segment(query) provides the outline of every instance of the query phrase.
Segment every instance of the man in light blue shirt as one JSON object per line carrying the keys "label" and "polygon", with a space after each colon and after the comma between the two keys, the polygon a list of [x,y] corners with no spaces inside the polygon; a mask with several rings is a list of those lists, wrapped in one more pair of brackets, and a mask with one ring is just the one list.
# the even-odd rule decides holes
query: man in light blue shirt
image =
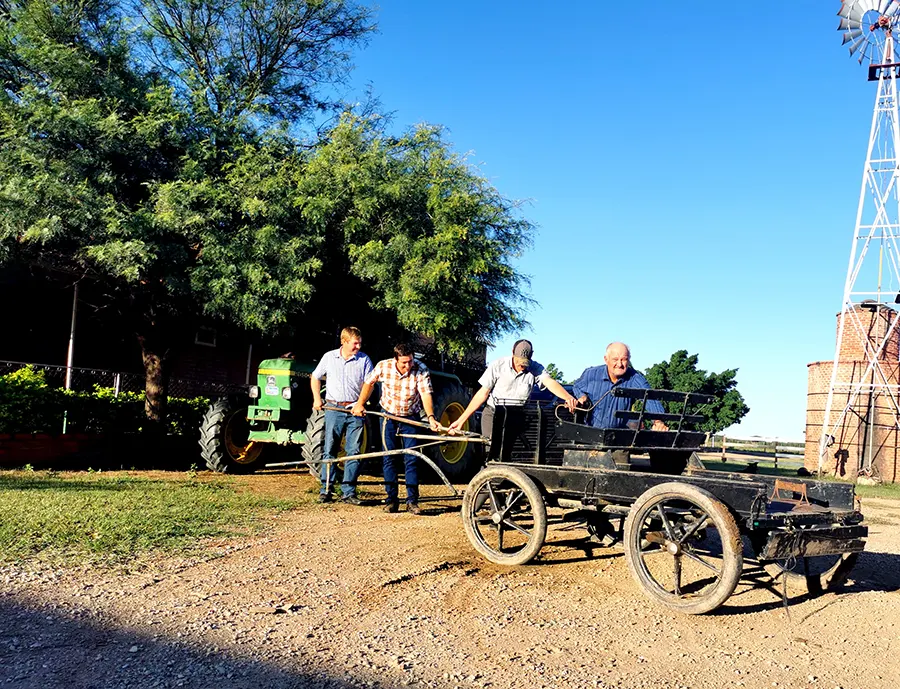
{"label": "man in light blue shirt", "polygon": [[[615,412],[629,410],[633,402],[630,398],[616,397],[609,393],[615,387],[634,389],[649,389],[650,385],[644,376],[630,366],[630,350],[624,343],[616,342],[608,345],[604,358],[604,365],[587,368],[573,384],[573,392],[580,406],[594,405],[587,419],[588,425],[598,428],[626,428],[626,421],[615,416]],[[665,410],[659,400],[647,400],[647,411],[661,413]],[[653,424],[653,430],[669,430],[663,422],[656,420]]]}
{"label": "man in light blue shirt", "polygon": [[[360,395],[365,379],[374,367],[369,357],[360,351],[362,335],[357,327],[345,327],[341,333],[341,347],[325,353],[311,375],[311,388],[313,396],[313,410],[320,411],[324,406],[348,408],[346,412],[325,409],[325,432],[323,460],[335,459],[343,436],[345,453],[349,456],[360,454],[365,418],[354,416],[348,412]],[[347,460],[345,464],[341,486],[342,502],[358,506],[361,502],[356,495],[356,484],[360,468],[358,460]],[[336,463],[322,463],[320,476],[322,483],[320,490],[319,502],[331,502],[330,488],[334,485],[337,473]],[[322,400],[321,379],[326,381],[326,398]]]}

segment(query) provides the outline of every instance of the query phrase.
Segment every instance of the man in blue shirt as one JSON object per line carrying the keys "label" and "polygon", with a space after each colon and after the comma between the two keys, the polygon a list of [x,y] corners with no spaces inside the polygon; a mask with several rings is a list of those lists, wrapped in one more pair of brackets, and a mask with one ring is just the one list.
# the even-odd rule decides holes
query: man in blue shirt
{"label": "man in blue shirt", "polygon": [[[630,410],[633,399],[612,396],[611,391],[614,387],[637,389],[649,389],[650,385],[644,376],[630,366],[630,349],[620,341],[608,345],[604,358],[605,365],[587,368],[573,385],[573,392],[580,406],[595,405],[588,416],[588,424],[597,428],[623,428],[628,425],[625,419],[617,419],[614,412]],[[659,400],[647,400],[647,411],[661,413],[665,410]],[[653,421],[653,430],[665,431],[669,429],[662,421]]]}
{"label": "man in blue shirt", "polygon": [[[325,353],[311,375],[311,388],[313,396],[313,410],[320,411],[325,406],[349,408],[358,400],[365,379],[374,368],[369,357],[360,351],[362,335],[357,327],[346,327],[341,331],[341,347]],[[345,436],[344,451],[349,456],[360,454],[365,418],[340,411],[325,409],[325,433],[323,457],[326,461],[336,458],[341,439]],[[341,489],[343,502],[355,505],[362,504],[356,494],[356,484],[360,468],[358,460],[347,460],[345,464]],[[319,502],[331,502],[330,489],[335,483],[337,472],[336,463],[322,463],[320,477],[322,482]],[[321,393],[321,382],[325,378],[327,398],[323,401]]]}

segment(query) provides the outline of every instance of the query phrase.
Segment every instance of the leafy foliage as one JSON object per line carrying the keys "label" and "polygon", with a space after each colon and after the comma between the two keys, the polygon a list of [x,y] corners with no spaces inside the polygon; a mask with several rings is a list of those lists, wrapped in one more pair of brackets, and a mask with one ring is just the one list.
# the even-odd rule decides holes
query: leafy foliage
{"label": "leafy foliage", "polygon": [[[645,375],[652,388],[667,389],[685,392],[697,392],[712,395],[717,399],[699,411],[707,418],[700,429],[710,433],[719,432],[736,423],[748,413],[749,409],[737,388],[736,374],[738,369],[731,369],[718,373],[708,373],[697,368],[699,358],[697,354],[689,355],[686,350],[678,350],[668,360],[653,365],[646,370]],[[683,405],[679,403],[663,402],[667,412],[680,413]]]}
{"label": "leafy foliage", "polygon": [[[121,391],[117,397],[112,389],[96,386],[89,392],[68,391],[50,386],[46,383],[43,372],[28,366],[0,377],[0,433],[43,433],[56,434],[61,432],[64,412],[66,414],[67,430],[72,433],[135,433],[142,430],[147,421],[144,411],[144,395]],[[196,434],[201,418],[209,403],[207,398],[199,397],[190,399],[170,399],[166,430],[170,434],[192,436]]]}
{"label": "leafy foliage", "polygon": [[550,377],[559,382],[563,384],[567,384],[564,378],[564,374],[555,364],[551,362],[546,366],[545,370]]}

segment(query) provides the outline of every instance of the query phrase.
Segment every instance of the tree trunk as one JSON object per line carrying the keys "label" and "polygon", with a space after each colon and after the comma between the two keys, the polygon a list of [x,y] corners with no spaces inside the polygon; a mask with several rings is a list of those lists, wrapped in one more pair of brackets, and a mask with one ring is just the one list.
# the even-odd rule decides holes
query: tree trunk
{"label": "tree trunk", "polygon": [[142,357],[145,373],[145,411],[147,418],[146,429],[150,434],[160,436],[165,435],[166,421],[166,412],[168,389],[168,348],[160,346],[159,339],[139,334],[138,339],[141,346]]}

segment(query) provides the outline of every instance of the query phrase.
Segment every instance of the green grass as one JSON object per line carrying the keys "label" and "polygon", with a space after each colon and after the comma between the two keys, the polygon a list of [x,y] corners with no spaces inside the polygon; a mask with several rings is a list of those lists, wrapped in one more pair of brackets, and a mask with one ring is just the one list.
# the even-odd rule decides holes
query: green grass
{"label": "green grass", "polygon": [[293,507],[298,502],[261,496],[239,491],[226,476],[200,480],[190,474],[164,479],[155,479],[125,474],[108,475],[97,473],[59,475],[52,472],[4,471],[0,473],[0,562],[27,559],[37,559],[57,562],[103,564],[122,564],[144,554],[185,552],[197,547],[199,539],[252,533],[261,526],[261,516]]}

